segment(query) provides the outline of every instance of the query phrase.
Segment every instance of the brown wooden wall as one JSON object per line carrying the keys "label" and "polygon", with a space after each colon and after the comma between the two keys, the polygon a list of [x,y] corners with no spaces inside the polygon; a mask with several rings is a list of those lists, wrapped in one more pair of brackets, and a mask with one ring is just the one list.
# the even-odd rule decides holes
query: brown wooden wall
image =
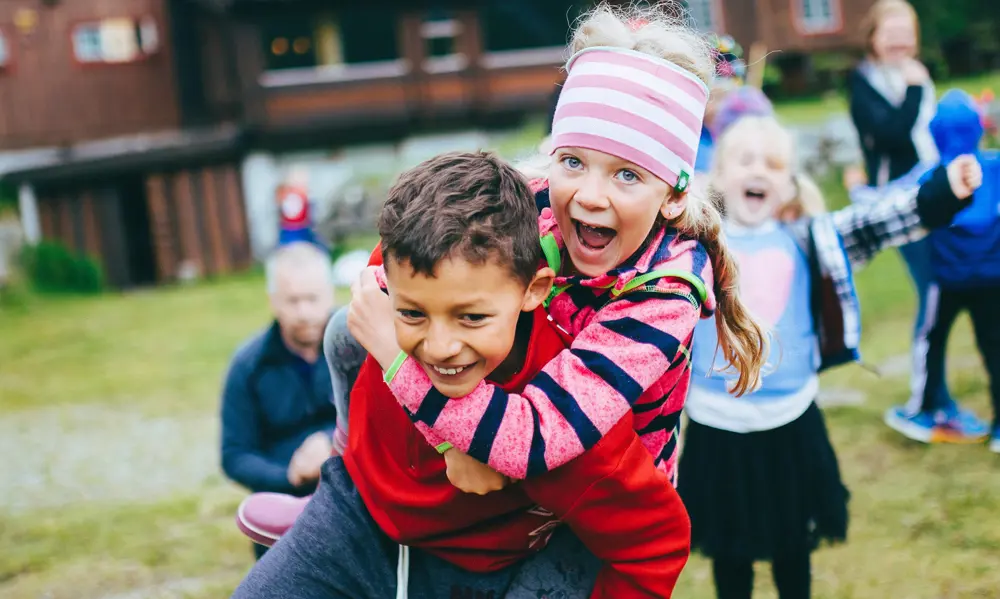
{"label": "brown wooden wall", "polygon": [[158,281],[174,281],[186,265],[202,275],[218,275],[244,269],[252,263],[244,202],[238,172],[235,167],[228,165],[150,175],[146,180],[146,195],[150,217],[150,226],[155,252],[157,277]]}
{"label": "brown wooden wall", "polygon": [[[70,192],[39,193],[38,203],[43,239],[55,241],[97,260],[103,267],[108,285],[118,288],[136,285],[128,237],[133,234],[152,246],[153,265],[152,279],[159,284],[176,280],[186,265],[195,273],[204,276],[218,275],[245,269],[252,263],[244,203],[238,171],[234,165],[216,165],[168,173],[151,174],[145,177],[141,197],[128,197],[115,187],[79,187]],[[128,231],[122,213],[121,202],[143,201],[148,211],[148,231]]]}
{"label": "brown wooden wall", "polygon": [[[63,0],[48,6],[41,0],[0,0],[0,28],[4,32],[12,58],[11,67],[0,74],[0,149],[55,145],[144,131],[174,128],[180,123],[170,38],[170,26],[164,0]],[[158,52],[144,61],[126,64],[81,65],[75,60],[71,40],[72,25],[82,21],[113,17],[140,17],[152,15],[158,24]],[[34,27],[20,29],[15,23],[31,23],[26,14],[34,14]]]}
{"label": "brown wooden wall", "polygon": [[724,32],[732,36],[738,43],[742,45],[745,53],[749,52],[751,45],[760,39],[759,22],[762,16],[758,13],[759,2],[743,0],[715,0],[722,13],[722,20]]}
{"label": "brown wooden wall", "polygon": [[234,120],[240,116],[243,101],[241,84],[237,70],[236,59],[231,39],[227,32],[232,23],[226,22],[222,16],[210,14],[199,14],[195,21],[194,28],[197,36],[199,62],[201,69],[201,79],[200,83],[203,88],[206,116],[211,122],[226,122]]}
{"label": "brown wooden wall", "polygon": [[[874,0],[838,0],[840,10],[841,26],[838,30],[819,34],[806,34],[799,27],[795,12],[801,0],[756,0],[756,21],[757,27],[756,38],[748,40],[740,39],[747,49],[753,41],[763,41],[769,51],[785,51],[804,52],[848,50],[862,48],[864,41],[861,32],[861,24],[869,8],[874,4]],[[726,0],[727,26],[732,27],[734,23],[729,14],[740,14],[746,9],[733,7],[737,4],[743,4],[745,0]]]}

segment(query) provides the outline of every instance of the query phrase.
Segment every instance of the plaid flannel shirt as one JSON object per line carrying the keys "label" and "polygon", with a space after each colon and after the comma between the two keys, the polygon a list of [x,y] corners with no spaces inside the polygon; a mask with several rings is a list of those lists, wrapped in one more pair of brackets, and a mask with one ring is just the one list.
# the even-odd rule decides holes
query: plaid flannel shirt
{"label": "plaid flannel shirt", "polygon": [[811,218],[805,218],[792,225],[792,231],[810,259],[810,267],[813,271],[814,316],[821,347],[821,370],[860,359],[861,313],[853,276],[853,269],[865,265],[881,250],[917,241],[928,234],[917,211],[917,196],[919,188],[914,185],[897,185],[889,187],[859,189],[858,202],[840,210]]}

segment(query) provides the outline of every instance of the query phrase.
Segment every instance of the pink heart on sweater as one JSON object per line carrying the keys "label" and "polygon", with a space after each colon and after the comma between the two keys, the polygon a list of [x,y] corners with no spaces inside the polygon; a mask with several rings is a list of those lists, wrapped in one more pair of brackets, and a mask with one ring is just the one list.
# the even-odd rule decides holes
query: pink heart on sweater
{"label": "pink heart on sweater", "polygon": [[741,299],[748,307],[753,315],[763,321],[767,326],[772,327],[779,321],[787,306],[792,288],[794,273],[794,263],[792,257],[778,249],[766,249],[751,253],[736,252],[739,269]]}

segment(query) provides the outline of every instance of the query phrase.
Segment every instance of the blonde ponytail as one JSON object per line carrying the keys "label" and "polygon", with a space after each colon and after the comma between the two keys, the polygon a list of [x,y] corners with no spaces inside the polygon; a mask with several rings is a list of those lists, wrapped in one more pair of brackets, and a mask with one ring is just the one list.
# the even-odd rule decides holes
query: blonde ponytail
{"label": "blonde ponytail", "polygon": [[812,178],[805,174],[799,173],[792,176],[795,189],[795,195],[781,210],[781,216],[783,220],[796,220],[803,217],[814,217],[826,212],[825,201],[821,190]]}

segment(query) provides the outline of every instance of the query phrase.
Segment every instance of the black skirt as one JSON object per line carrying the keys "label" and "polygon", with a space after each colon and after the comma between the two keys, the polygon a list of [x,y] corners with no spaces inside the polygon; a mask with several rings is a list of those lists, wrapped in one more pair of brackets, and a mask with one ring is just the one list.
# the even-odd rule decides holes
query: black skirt
{"label": "black skirt", "polygon": [[821,410],[813,403],[797,420],[776,429],[743,434],[721,430],[689,421],[679,465],[678,489],[692,520],[692,549],[714,558],[769,560],[775,556],[814,550],[824,541],[834,542],[846,540],[849,494],[841,479],[836,456],[830,443]]}

